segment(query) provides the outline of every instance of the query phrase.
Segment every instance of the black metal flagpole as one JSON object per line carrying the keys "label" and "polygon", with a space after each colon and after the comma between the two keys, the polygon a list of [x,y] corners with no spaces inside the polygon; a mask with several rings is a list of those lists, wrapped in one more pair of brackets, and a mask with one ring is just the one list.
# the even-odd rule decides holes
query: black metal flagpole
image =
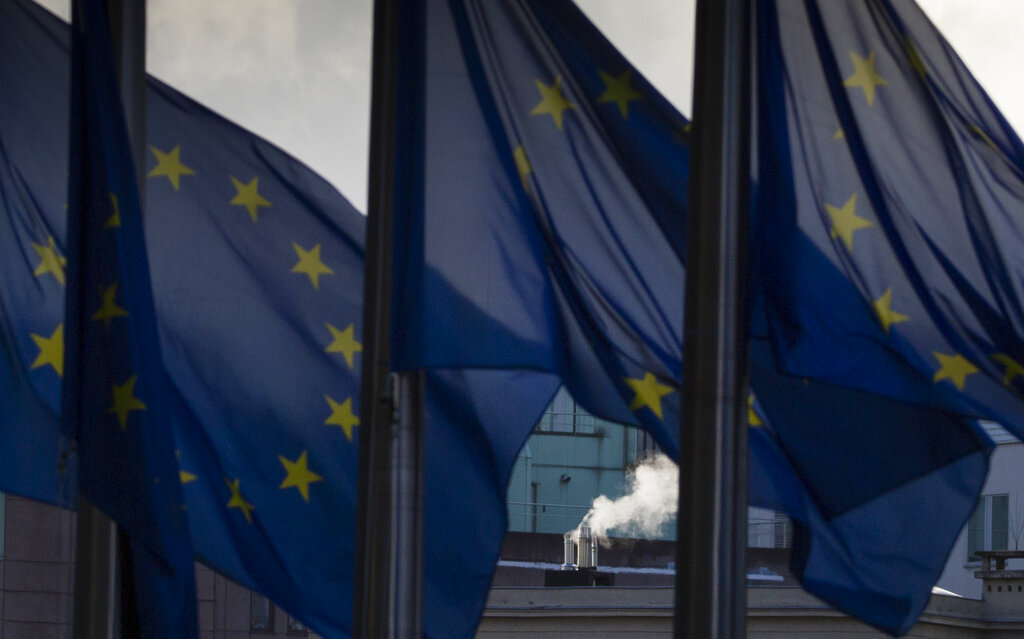
{"label": "black metal flagpole", "polygon": [[711,639],[741,638],[745,636],[745,587],[747,432],[746,428],[747,330],[745,307],[745,264],[750,172],[750,25],[754,0],[697,0],[693,124],[693,161],[687,243],[683,383],[676,591],[675,637]]}
{"label": "black metal flagpole", "polygon": [[[112,521],[81,496],[77,506],[75,557],[74,636],[79,639],[118,639],[131,630],[136,609],[130,585],[130,565],[124,536]],[[140,198],[140,207],[144,210],[144,162],[146,127],[146,85],[145,56],[146,2],[130,0],[106,0],[112,47],[132,149]],[[79,20],[80,0],[73,0],[72,19]],[[129,575],[126,582],[121,575]]]}
{"label": "black metal flagpole", "polygon": [[422,635],[423,372],[408,372],[390,376],[390,332],[396,125],[398,16],[396,0],[375,0],[370,155],[369,206],[367,230],[360,443],[359,496],[357,515],[354,620],[355,637],[419,639]]}

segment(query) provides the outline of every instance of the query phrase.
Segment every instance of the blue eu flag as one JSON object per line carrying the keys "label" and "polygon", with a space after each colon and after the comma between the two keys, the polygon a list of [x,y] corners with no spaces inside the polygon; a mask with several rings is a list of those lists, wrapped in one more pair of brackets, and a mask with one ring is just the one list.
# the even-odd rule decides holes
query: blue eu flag
{"label": "blue eu flag", "polygon": [[[153,79],[148,86],[145,243],[80,253],[117,261],[89,263],[88,278],[78,285],[81,301],[64,314],[65,287],[78,243],[142,231],[132,193],[122,190],[129,161],[107,161],[95,145],[82,169],[89,170],[89,231],[65,230],[70,71],[67,27],[30,2],[0,2],[0,76],[6,92],[0,108],[0,197],[3,251],[2,323],[0,436],[6,439],[0,471],[1,488],[62,505],[74,505],[78,461],[82,491],[111,513],[135,496],[134,516],[168,505],[157,488],[183,495],[176,512],[187,527],[195,556],[238,582],[262,592],[324,636],[345,636],[350,620],[358,414],[363,218],[331,187],[282,152]],[[90,450],[97,438],[78,433],[79,454],[59,473],[60,428],[64,332],[72,320],[82,324],[85,338],[66,350],[86,362],[80,406],[110,428],[109,437],[148,435],[171,437],[172,476],[135,485],[118,473],[136,459],[107,448]],[[143,317],[143,299],[124,279],[146,273],[151,276],[151,336],[162,357],[132,357],[128,340],[147,336],[126,323]],[[101,345],[108,347],[110,385],[101,384],[95,354]]]}
{"label": "blue eu flag", "polygon": [[[259,591],[326,638],[350,635],[359,416],[364,218],[330,185],[281,151],[152,78],[148,94],[146,246],[163,372],[169,382],[166,396],[143,395],[141,373],[131,395],[123,395],[127,434],[160,403],[173,433],[178,463],[170,485],[182,492],[195,557],[238,582]],[[0,489],[67,506],[75,504],[76,457],[61,464],[60,425],[69,240],[64,226],[68,159],[68,32],[66,26],[29,2],[0,2],[0,135],[0,396]],[[506,526],[505,491],[515,455],[559,385],[555,376],[517,371],[435,371],[428,375],[425,629],[431,637],[471,636],[482,610]],[[84,324],[101,335],[130,335],[116,329],[137,313],[124,283],[113,291],[108,282],[83,284]],[[96,190],[101,237],[118,209],[122,226],[129,223],[126,197]],[[121,263],[146,268],[138,244]],[[94,407],[120,431],[119,416],[102,403]],[[95,481],[96,501],[120,499]],[[521,405],[502,392],[516,387]]]}
{"label": "blue eu flag", "polygon": [[[971,418],[991,418],[1021,436],[1021,312],[1019,287],[1021,226],[1015,217],[1024,210],[1021,142],[947,43],[914,3],[874,3],[759,3],[759,157],[759,203],[752,233],[762,315],[753,331],[773,355],[777,369],[867,394],[881,402],[933,412],[937,418],[918,423],[895,419],[891,428],[866,420],[858,431],[838,432],[830,422],[827,436],[861,446],[860,458],[873,453],[872,472],[859,474],[853,461],[829,455],[815,468],[797,429],[777,428],[783,446],[803,475],[836,477],[826,467],[849,469],[847,481],[873,492],[911,480],[879,503],[913,505],[940,493],[957,524],[966,520],[982,469],[965,466],[976,453],[942,468],[943,456],[970,449]],[[904,633],[928,600],[922,588],[895,588],[895,578],[869,580],[871,563],[864,561],[819,594],[829,602],[852,601],[874,624]],[[853,502],[829,515],[838,540],[852,539],[880,516]],[[879,540],[878,558],[893,566],[903,551],[925,538],[904,529],[899,535]],[[934,560],[910,568],[925,582],[937,578],[940,568]],[[872,585],[868,592],[889,593],[885,600],[849,597],[857,582]],[[949,545],[936,543],[930,557],[942,557]],[[930,543],[946,536],[927,535]]]}
{"label": "blue eu flag", "polygon": [[1020,388],[1024,380],[1020,285],[1022,228],[1015,216],[1024,208],[1024,151],[1018,138],[943,38],[914,4],[878,1],[863,3],[766,3],[762,12],[761,57],[773,59],[762,75],[761,149],[778,163],[761,165],[762,214],[763,272],[771,338],[786,370],[961,414],[999,421],[1018,436],[1023,434]]}
{"label": "blue eu flag", "polygon": [[[667,452],[676,453],[680,403],[688,125],[568,2],[437,2],[405,6],[400,44],[401,111],[395,246],[394,367],[518,367],[557,375],[582,405],[602,417],[646,427]],[[840,296],[852,280],[821,286],[818,309],[798,304],[779,276],[786,259],[797,264],[790,227],[777,221],[788,212],[771,172],[802,177],[817,157],[779,164],[776,149],[762,146],[751,255],[752,273],[751,377],[750,502],[788,512],[798,523],[793,569],[807,589],[861,619],[892,632],[904,631],[917,618],[984,481],[989,443],[962,412],[883,389],[873,379],[856,384],[808,367],[861,360],[824,361],[814,347],[857,315],[832,316],[837,309],[848,310],[846,297],[829,306],[825,293]],[[795,272],[807,279],[834,274],[807,258]],[[794,52],[813,64],[826,40],[818,37]],[[818,334],[793,328],[802,312],[831,330]],[[762,82],[770,81],[779,57],[762,52]],[[761,117],[758,135],[768,140],[783,124]],[[835,233],[836,246],[858,230],[855,220]],[[799,96],[820,103],[826,95],[806,91]],[[774,32],[760,25],[766,47]],[[840,369],[861,376],[870,369]]]}
{"label": "blue eu flag", "polygon": [[[134,169],[112,57],[106,15],[100,0],[76,1],[73,38],[67,250],[63,416],[69,460],[76,463],[79,493],[119,523],[128,534],[132,573],[130,579],[138,610],[138,627],[125,630],[144,636],[197,637],[196,596],[192,552],[174,455],[175,445],[166,405],[171,389],[162,367]],[[63,269],[53,244],[42,261],[48,274],[58,277]],[[59,327],[44,347],[58,349]],[[47,365],[61,364],[57,352]]]}

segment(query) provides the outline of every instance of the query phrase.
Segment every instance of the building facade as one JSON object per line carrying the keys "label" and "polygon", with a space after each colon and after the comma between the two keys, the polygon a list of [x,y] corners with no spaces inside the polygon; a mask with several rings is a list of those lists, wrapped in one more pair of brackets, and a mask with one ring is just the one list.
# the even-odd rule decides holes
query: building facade
{"label": "building facade", "polygon": [[[598,494],[614,498],[622,495],[628,473],[641,461],[656,451],[653,441],[642,431],[593,417],[575,403],[563,388],[526,444],[515,466],[508,494],[509,530],[517,532],[560,533],[575,528]],[[981,599],[982,583],[973,576],[979,565],[978,550],[1014,550],[1024,548],[1024,444],[994,423],[982,423],[983,428],[996,445],[991,461],[989,474],[976,509],[959,536],[937,584],[940,588],[974,599]],[[785,515],[761,508],[750,508],[748,512],[748,548],[789,548],[793,528]],[[656,538],[675,539],[675,526],[666,526]],[[1010,568],[1024,570],[1024,559],[1010,560]]]}
{"label": "building facade", "polygon": [[[653,440],[645,432],[594,417],[581,408],[563,388],[558,393],[518,457],[511,476],[508,495],[509,530],[518,532],[563,533],[578,526],[595,496],[604,495],[614,499],[622,495],[628,472],[639,462],[654,452]],[[664,533],[665,538],[675,538],[675,530],[673,526]]]}
{"label": "building facade", "polygon": [[[956,541],[937,586],[970,598],[979,599],[982,595],[982,584],[973,574],[979,569],[980,561],[976,551],[999,550],[1024,550],[1024,444],[995,424],[984,424],[989,436],[997,444],[991,459],[989,472],[977,507]],[[1009,562],[1009,568],[1024,569],[1024,559],[1014,559]]]}
{"label": "building facade", "polygon": [[[596,496],[602,495],[615,499],[624,495],[629,474],[637,465],[657,452],[655,442],[645,431],[601,419],[587,413],[563,388],[558,393],[519,455],[512,473],[508,493],[509,530],[515,532],[563,533],[578,526]],[[748,545],[752,547],[788,547],[791,539],[791,524],[785,516],[763,508],[751,508],[748,513]],[[676,528],[673,520],[664,526],[653,538],[675,540]]]}
{"label": "building facade", "polygon": [[[477,638],[511,638],[574,637],[594,639],[628,636],[672,637],[675,571],[669,567],[675,556],[674,542],[664,540],[635,539],[617,540],[602,550],[598,570],[603,577],[599,585],[548,587],[550,573],[567,574],[559,563],[561,534],[511,533],[507,537],[478,633]],[[855,639],[882,639],[889,636],[839,612],[804,591],[789,570],[789,550],[784,548],[749,548],[747,554],[747,638],[752,639],[817,639],[833,636]],[[1023,551],[983,551],[975,576],[982,594],[977,600],[935,590],[922,616],[906,636],[921,639],[1017,639],[1024,637],[1024,571],[1011,569],[1010,562],[1024,557]]]}
{"label": "building facade", "polygon": [[[4,639],[70,639],[73,604],[74,542],[75,538],[74,513],[27,499],[0,494],[0,636]],[[199,622],[202,639],[292,639],[317,636],[265,597],[258,595],[205,567],[197,564],[196,569]]]}
{"label": "building facade", "polygon": [[[617,639],[621,637],[644,637],[650,639],[671,639],[673,619],[673,587],[577,588],[498,587],[492,589],[476,639],[567,639]],[[846,639],[888,639],[888,635],[840,613],[796,587],[750,586],[747,590],[747,639],[817,639],[840,636]],[[1019,639],[1024,636],[1024,616],[1008,616],[1000,610],[998,602],[934,595],[918,623],[904,636],[908,639]]]}
{"label": "building facade", "polygon": [[[541,587],[540,566],[556,567],[561,559],[561,534],[578,526],[595,496],[621,497],[630,471],[656,451],[650,437],[640,431],[590,416],[562,391],[527,442],[512,473],[508,496],[510,530],[479,636],[583,636],[596,620],[609,617],[607,628],[649,629],[654,637],[670,632],[674,526],[666,526],[654,540],[629,540],[630,551],[618,557],[618,587],[595,597],[620,597],[619,604],[596,604],[604,599],[572,599],[572,594],[541,596],[531,592]],[[983,567],[978,551],[1018,550],[1024,538],[1024,444],[992,425],[988,433],[998,443],[981,500],[955,545],[937,586],[963,597],[934,597],[915,637],[1024,637],[1024,625],[1015,616],[1024,606],[1024,557],[1007,558],[1003,578],[985,584],[975,576]],[[64,639],[70,637],[73,596],[74,513],[0,492],[0,637],[7,639]],[[748,518],[749,637],[820,637],[826,631],[849,632],[851,637],[882,636],[828,608],[802,591],[788,572],[786,556],[792,533],[787,518],[771,511],[751,508]],[[196,569],[202,639],[223,639],[316,637],[296,620],[266,599],[200,565]],[[643,562],[636,557],[642,548],[655,548]],[[519,601],[524,597],[536,604],[533,608]],[[1005,580],[1020,575],[1020,584]],[[602,551],[602,558],[619,553]]]}

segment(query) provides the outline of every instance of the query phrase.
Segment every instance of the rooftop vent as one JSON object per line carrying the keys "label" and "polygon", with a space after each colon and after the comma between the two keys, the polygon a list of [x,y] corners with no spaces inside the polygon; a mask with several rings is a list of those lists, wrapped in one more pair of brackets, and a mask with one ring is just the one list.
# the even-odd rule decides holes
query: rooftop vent
{"label": "rooftop vent", "polygon": [[592,535],[590,526],[582,522],[578,528],[566,532],[563,536],[563,562],[558,570],[545,570],[545,587],[594,586],[609,586],[614,584],[614,574],[598,571],[598,538]]}

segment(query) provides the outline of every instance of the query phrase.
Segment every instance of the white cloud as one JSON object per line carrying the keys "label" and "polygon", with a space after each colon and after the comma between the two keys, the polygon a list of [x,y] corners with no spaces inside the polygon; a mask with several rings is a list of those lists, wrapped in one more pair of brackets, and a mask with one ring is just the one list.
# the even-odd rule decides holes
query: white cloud
{"label": "white cloud", "polygon": [[[196,99],[285,148],[333,182],[358,207],[365,210],[367,142],[368,138],[372,0],[337,2],[330,0],[149,0],[148,64],[151,72]],[[694,0],[653,0],[633,4],[618,0],[577,0],[583,10],[636,67],[684,113],[691,112]],[[1019,132],[1024,132],[1024,84],[1019,79],[1019,61],[1024,59],[1024,39],[1017,34],[1024,21],[1024,4],[1018,0],[988,0],[984,3],[961,0],[921,0],[922,5]],[[67,16],[69,0],[38,0],[59,15]]]}
{"label": "white cloud", "polygon": [[1024,133],[1024,84],[1020,80],[1020,61],[1024,59],[1024,39],[1019,34],[1024,25],[1024,4],[1016,0],[987,0],[983,2],[966,2],[962,0],[921,0],[919,3],[957,52],[1019,134]]}
{"label": "white cloud", "polygon": [[337,3],[324,0],[150,0],[148,19],[147,65],[151,73],[218,112],[274,142],[328,178],[360,208],[365,210],[366,166],[369,112],[370,42],[370,1]]}
{"label": "white cloud", "polygon": [[642,3],[624,2],[620,0],[576,0],[579,7],[625,57],[682,112],[688,116],[691,112],[693,45],[695,0],[650,0]]}
{"label": "white cloud", "polygon": [[66,21],[70,19],[70,0],[35,0],[41,5],[62,18]]}
{"label": "white cloud", "polygon": [[185,90],[220,91],[225,83],[245,79],[254,87],[271,83],[278,86],[289,83],[299,67],[296,43],[297,4],[290,2],[280,2],[273,0],[220,0],[213,2],[202,0],[155,0],[149,3],[147,52],[149,69],[156,75],[179,78],[186,83]]}

